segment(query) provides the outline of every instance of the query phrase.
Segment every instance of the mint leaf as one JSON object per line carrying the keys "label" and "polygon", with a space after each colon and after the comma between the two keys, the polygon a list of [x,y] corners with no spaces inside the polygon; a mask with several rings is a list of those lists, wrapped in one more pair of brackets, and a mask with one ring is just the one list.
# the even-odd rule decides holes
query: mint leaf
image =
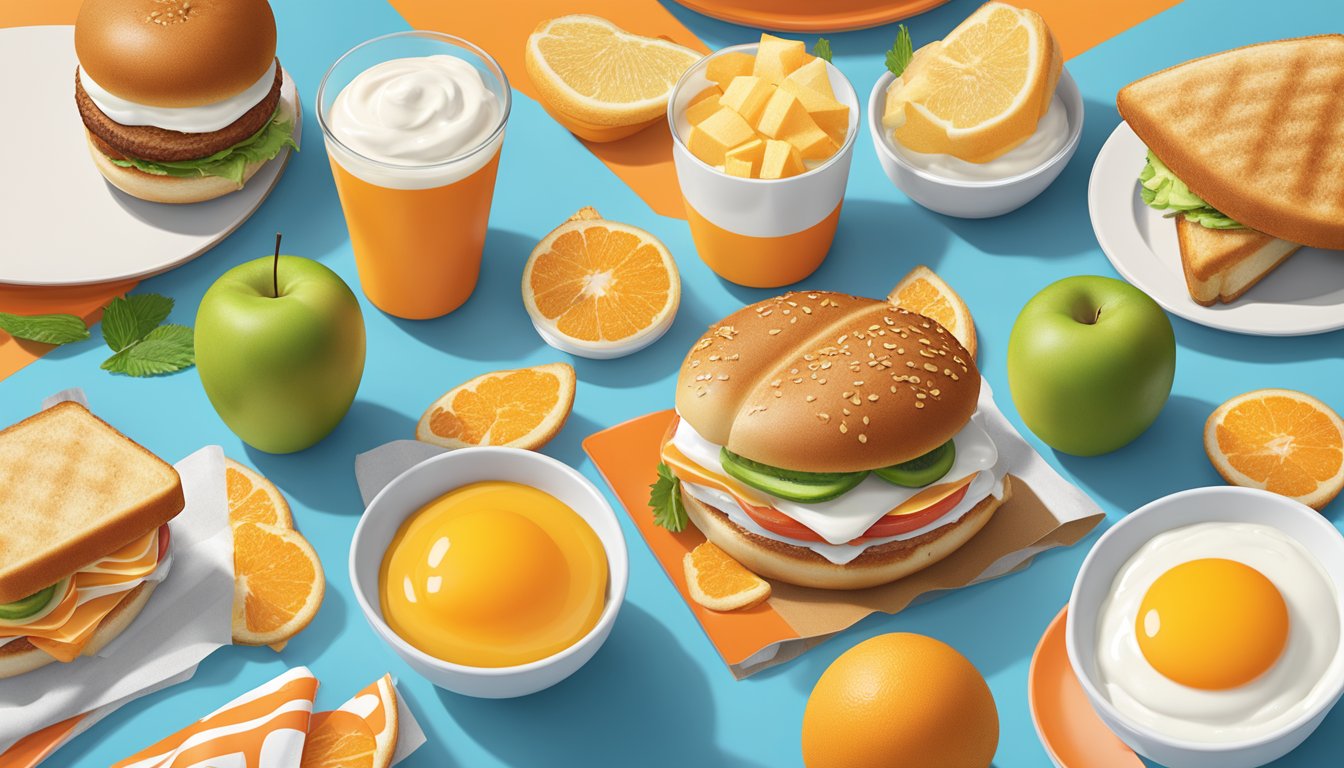
{"label": "mint leaf", "polygon": [[823,59],[828,62],[832,62],[832,50],[828,39],[820,36],[813,47],[813,54],[817,57]]}
{"label": "mint leaf", "polygon": [[665,464],[661,463],[657,467],[658,479],[651,487],[649,505],[653,510],[655,524],[673,532],[679,532],[685,529],[688,519],[680,492],[680,482]]}
{"label": "mint leaf", "polygon": [[102,333],[107,345],[114,352],[121,352],[147,336],[157,326],[167,319],[174,305],[173,299],[157,294],[136,294],[114,299],[105,309],[102,321]]}
{"label": "mint leaf", "polygon": [[897,76],[901,76],[913,57],[913,46],[911,37],[906,26],[902,23],[898,28],[898,34],[891,49],[886,53],[885,60],[887,69]]}
{"label": "mint leaf", "polygon": [[61,345],[88,339],[91,335],[84,323],[79,317],[69,314],[51,314],[26,316],[0,312],[0,329],[14,338],[55,345]]}
{"label": "mint leaf", "polygon": [[104,361],[101,367],[113,373],[137,377],[144,377],[172,373],[194,365],[194,334],[192,329],[186,326],[170,324],[154,328],[143,338]]}

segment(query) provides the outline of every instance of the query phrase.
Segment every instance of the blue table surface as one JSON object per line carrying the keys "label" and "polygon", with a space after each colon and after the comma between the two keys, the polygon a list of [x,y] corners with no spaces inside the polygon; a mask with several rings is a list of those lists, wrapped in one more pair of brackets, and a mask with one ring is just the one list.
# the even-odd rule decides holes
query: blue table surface
{"label": "blue table surface", "polygon": [[[62,348],[0,383],[0,424],[23,419],[48,393],[82,385],[98,414],[173,461],[208,443],[257,468],[286,491],[298,525],[324,561],[329,586],[318,618],[279,655],[267,648],[225,647],[205,660],[193,680],[126,706],[57,753],[50,765],[105,765],[131,754],[292,666],[309,665],[321,681],[317,707],[332,708],[389,669],[430,739],[405,766],[715,765],[800,766],[799,733],[806,697],[821,673],[841,652],[867,637],[894,631],[924,632],[956,646],[986,675],[999,708],[1002,735],[995,763],[1002,768],[1050,764],[1033,729],[1026,697],[1028,664],[1042,631],[1066,601],[1077,569],[1098,532],[1071,548],[1049,551],[1024,572],[953,594],[894,616],[877,615],[790,663],[740,682],[733,679],[629,521],[620,513],[630,552],[630,591],[609,641],[588,666],[555,688],[517,700],[474,700],[436,689],[408,669],[368,628],[353,599],[346,568],[348,542],[362,509],[353,476],[353,456],[389,440],[410,437],[422,408],[447,389],[485,371],[564,360],[574,363],[580,382],[573,415],[545,452],[576,467],[607,490],[579,445],[588,434],[670,404],[674,377],[687,347],[710,322],[773,293],[720,282],[697,258],[685,222],[656,214],[529,98],[515,94],[479,284],[466,306],[438,321],[408,322],[385,316],[361,297],[369,339],[367,366],[357,400],[339,428],[316,448],[278,457],[246,448],[211,409],[194,371],[141,381],[99,371],[106,352],[96,341]],[[1100,502],[1110,523],[1150,500],[1181,489],[1220,483],[1201,448],[1202,423],[1219,402],[1255,387],[1289,387],[1308,391],[1344,412],[1344,334],[1280,339],[1232,335],[1173,318],[1179,353],[1173,396],[1152,429],[1132,444],[1105,457],[1079,458],[1056,454],[1025,431],[1008,395],[1004,352],[1011,324],[1025,301],[1045,284],[1072,274],[1115,275],[1093,237],[1084,196],[1093,158],[1118,121],[1113,94],[1127,82],[1186,59],[1253,42],[1340,30],[1344,5],[1330,1],[1188,0],[1067,62],[1087,104],[1081,149],[1051,188],[1028,206],[995,220],[965,221],[935,215],[908,201],[882,174],[866,129],[859,138],[837,238],[827,262],[804,286],[880,296],[915,264],[929,264],[963,295],[978,320],[981,366],[1008,416],[1056,468]],[[678,260],[684,288],[680,312],[668,336],[643,352],[611,362],[573,359],[545,345],[530,325],[518,293],[523,262],[540,237],[583,205],[595,205],[604,216],[646,228],[664,241]],[[226,268],[268,253],[276,230],[285,232],[285,251],[318,259],[358,286],[350,246],[312,110],[314,91],[325,68],[346,49],[367,38],[409,26],[384,1],[334,4],[310,0],[276,2],[280,56],[298,84],[308,117],[304,145],[268,201],[244,226],[202,258],[140,286],[176,298],[173,321],[191,324],[202,293]],[[895,27],[829,35],[838,65],[864,94],[880,73]],[[1336,765],[1344,745],[1344,708],[1338,709],[1306,744],[1276,766]],[[713,48],[753,40],[759,31],[709,20],[666,1],[671,11]],[[943,36],[979,3],[956,0],[910,22],[917,43]],[[1344,503],[1338,500],[1324,512],[1339,527]],[[892,755],[892,765],[920,765],[916,756]]]}

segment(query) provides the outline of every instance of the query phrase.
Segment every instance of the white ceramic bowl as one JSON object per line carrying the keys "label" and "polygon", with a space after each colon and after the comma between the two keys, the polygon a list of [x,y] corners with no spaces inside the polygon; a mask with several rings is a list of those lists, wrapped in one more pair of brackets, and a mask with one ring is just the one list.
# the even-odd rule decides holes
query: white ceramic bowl
{"label": "white ceramic bowl", "polygon": [[1007,178],[991,180],[957,180],[914,167],[893,149],[891,139],[881,125],[887,89],[896,77],[887,71],[875,83],[868,100],[868,125],[876,152],[884,171],[893,184],[920,205],[942,214],[962,218],[987,218],[1004,214],[1023,206],[1040,194],[1057,178],[1074,154],[1080,142],[1084,119],[1084,104],[1078,88],[1067,70],[1062,69],[1056,91],[1065,108],[1069,131],[1068,140],[1054,155],[1035,168]]}
{"label": "white ceramic bowl", "polygon": [[1103,694],[1098,679],[1095,651],[1099,609],[1109,594],[1116,575],[1135,552],[1156,535],[1180,527],[1207,522],[1243,522],[1273,526],[1305,547],[1328,574],[1335,592],[1344,637],[1344,558],[1344,536],[1317,511],[1285,497],[1259,490],[1227,486],[1190,489],[1155,500],[1124,518],[1098,540],[1081,566],[1069,603],[1066,630],[1066,646],[1070,663],[1098,716],[1118,737],[1136,751],[1170,768],[1253,768],[1275,760],[1293,750],[1314,731],[1344,692],[1344,653],[1338,650],[1322,677],[1325,694],[1319,704],[1279,730],[1255,739],[1219,744],[1186,741],[1165,736],[1124,716]]}
{"label": "white ceramic bowl", "polygon": [[[543,454],[506,447],[473,447],[452,451],[426,460],[401,474],[373,498],[356,528],[350,548],[349,571],[357,602],[373,630],[414,670],[439,687],[466,695],[484,698],[511,698],[536,692],[562,681],[583,666],[598,650],[609,635],[624,598],[628,579],[627,549],[616,515],[597,488],[573,468]],[[393,631],[383,619],[377,584],[381,563],[392,538],[408,516],[445,493],[471,483],[490,480],[514,482],[540,489],[568,505],[592,527],[606,551],[609,579],[605,606],[594,628],[573,645],[549,657],[528,664],[497,668],[470,667],[437,659],[412,646]]]}

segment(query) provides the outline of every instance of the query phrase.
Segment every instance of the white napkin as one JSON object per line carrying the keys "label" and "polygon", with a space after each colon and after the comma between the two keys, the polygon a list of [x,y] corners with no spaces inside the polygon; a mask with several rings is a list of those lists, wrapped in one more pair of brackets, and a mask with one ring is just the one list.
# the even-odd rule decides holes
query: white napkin
{"label": "white napkin", "polygon": [[[217,648],[231,643],[231,617],[234,586],[232,533],[229,525],[224,457],[221,447],[208,445],[175,464],[182,481],[186,506],[171,523],[173,563],[170,575],[158,586],[140,615],[106,651],[106,656],[82,657],[68,664],[57,662],[21,676],[0,681],[0,752],[29,733],[86,712],[101,717],[130,701],[193,675],[197,664]],[[43,408],[65,400],[84,402],[82,391],[68,390],[44,401]]]}

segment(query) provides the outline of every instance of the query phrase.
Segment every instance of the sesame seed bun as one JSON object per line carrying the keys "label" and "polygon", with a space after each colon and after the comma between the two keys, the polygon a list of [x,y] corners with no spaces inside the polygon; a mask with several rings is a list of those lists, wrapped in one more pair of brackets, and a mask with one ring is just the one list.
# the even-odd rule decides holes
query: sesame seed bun
{"label": "sesame seed bun", "polygon": [[1005,476],[1002,499],[990,496],[983,499],[957,521],[913,538],[870,547],[854,560],[842,565],[834,564],[811,550],[752,533],[732,522],[724,512],[682,491],[682,497],[689,519],[707,538],[748,569],[760,576],[806,587],[839,590],[860,589],[882,585],[903,578],[943,560],[965,544],[985,526],[998,507],[1011,496],[1011,481]]}
{"label": "sesame seed bun", "polygon": [[881,301],[822,291],[794,292],[753,304],[712,325],[686,356],[677,384],[676,410],[702,437],[748,459],[781,468],[813,472],[844,472],[877,469],[914,459],[944,444],[963,428],[976,410],[981,381],[971,354],[945,329],[933,320]]}
{"label": "sesame seed bun", "polygon": [[[137,618],[147,603],[156,586],[157,582],[143,582],[130,592],[106,615],[81,653],[84,656],[94,656],[119,635]],[[25,637],[0,646],[0,680],[36,670],[56,661],[52,656],[34,646]]]}
{"label": "sesame seed bun", "polygon": [[270,66],[276,55],[276,29],[273,13],[266,0],[83,0],[75,25],[75,49],[81,65],[95,82],[118,97],[144,105],[162,107],[191,107],[214,103],[239,94],[258,81]]}

